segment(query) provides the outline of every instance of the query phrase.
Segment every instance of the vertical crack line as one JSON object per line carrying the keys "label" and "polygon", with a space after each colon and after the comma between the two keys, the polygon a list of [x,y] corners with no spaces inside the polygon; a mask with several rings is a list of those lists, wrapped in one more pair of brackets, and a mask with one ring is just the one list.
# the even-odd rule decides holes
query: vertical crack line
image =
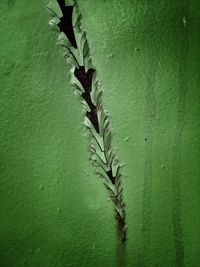
{"label": "vertical crack line", "polygon": [[52,18],[49,23],[58,33],[58,42],[63,49],[66,61],[72,65],[71,72],[72,84],[75,91],[79,96],[85,112],[85,125],[88,130],[88,134],[90,138],[90,158],[93,165],[95,166],[96,174],[103,179],[103,183],[114,206],[115,216],[117,227],[117,234],[120,242],[117,251],[119,257],[124,261],[125,247],[127,237],[125,204],[123,200],[123,190],[121,180],[121,165],[112,147],[112,135],[109,122],[108,113],[103,109],[102,95],[102,91],[97,77],[97,73],[93,65],[86,33],[81,26],[81,15],[78,6],[77,1],[73,0],[73,5],[66,5],[66,0],[53,0],[48,4],[48,9],[52,11]]}
{"label": "vertical crack line", "polygon": [[178,104],[177,119],[174,140],[173,145],[172,172],[172,191],[173,203],[172,210],[173,230],[175,247],[176,259],[176,267],[184,267],[184,250],[183,235],[181,221],[181,167],[182,141],[182,137],[184,129],[186,108],[187,96],[188,87],[187,72],[188,65],[187,60],[189,46],[188,39],[188,28],[187,23],[188,5],[188,1],[184,0],[182,4],[182,9],[180,21],[181,35],[180,46],[181,44],[180,54],[179,77],[179,97]]}
{"label": "vertical crack line", "polygon": [[[158,56],[156,50],[156,46],[154,38],[155,32],[154,25],[151,28],[149,39],[151,43],[152,50],[149,55],[151,60],[148,71],[146,79],[147,83],[145,91],[146,97],[146,104],[144,116],[144,132],[145,136],[144,143],[145,141],[144,148],[144,182],[143,186],[142,207],[142,226],[141,230],[142,240],[142,248],[141,253],[142,257],[140,259],[141,266],[146,266],[145,259],[147,252],[150,247],[151,218],[151,205],[152,183],[152,177],[153,173],[152,164],[153,153],[152,149],[153,135],[153,124],[156,111],[155,94],[155,85],[156,73],[158,61]],[[156,24],[155,23],[154,5],[148,1],[147,19],[152,18],[152,25]]]}
{"label": "vertical crack line", "polygon": [[58,0],[58,3],[62,12],[63,16],[60,19],[60,23],[59,21],[58,27],[59,27],[61,32],[64,32],[67,37],[71,43],[74,48],[77,48],[77,44],[76,43],[74,31],[71,29],[73,28],[72,21],[73,6],[66,6],[64,1],[62,0]]}
{"label": "vertical crack line", "polygon": [[146,99],[145,122],[144,130],[145,134],[144,157],[144,177],[143,192],[142,215],[142,252],[143,258],[146,254],[149,247],[150,249],[150,242],[151,220],[151,205],[152,183],[152,172],[153,174],[152,165],[152,161],[153,153],[152,149],[153,135],[153,124],[155,113],[155,107],[154,92],[157,63],[157,59],[154,59],[149,69],[147,76]]}

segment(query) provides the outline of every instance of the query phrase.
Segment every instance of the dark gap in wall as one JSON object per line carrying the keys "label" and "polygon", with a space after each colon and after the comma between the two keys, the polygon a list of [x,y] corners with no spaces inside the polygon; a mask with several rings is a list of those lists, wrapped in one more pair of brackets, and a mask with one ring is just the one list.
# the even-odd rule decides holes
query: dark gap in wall
{"label": "dark gap in wall", "polygon": [[84,66],[80,66],[80,67],[75,69],[74,74],[75,76],[79,81],[83,87],[84,89],[84,93],[82,93],[82,96],[90,108],[91,111],[86,113],[86,115],[91,122],[95,129],[98,134],[99,132],[99,125],[97,113],[97,108],[92,102],[91,96],[92,86],[92,80],[95,70],[93,69],[89,69],[86,73]]}
{"label": "dark gap in wall", "polygon": [[61,32],[64,32],[72,45],[75,48],[77,48],[77,46],[74,31],[72,24],[72,20],[73,6],[65,6],[65,1],[63,0],[58,0],[58,3],[61,9],[63,15],[64,16],[60,18],[60,22],[59,22],[58,26]]}
{"label": "dark gap in wall", "polygon": [[[97,113],[99,106],[93,103],[91,94],[92,90],[92,85],[93,77],[96,69],[91,68],[86,71],[84,66],[80,66],[77,61],[77,66],[74,71],[74,75],[83,87],[84,91],[81,95],[87,104],[91,111],[87,111],[85,115],[90,121],[96,131],[98,135],[100,132],[100,122],[98,117],[98,113]],[[107,176],[105,179],[108,177],[111,182],[114,186],[117,192],[117,194],[114,193],[112,187],[106,186],[107,190],[113,193],[111,197],[113,201],[115,208],[117,225],[119,236],[121,241],[125,244],[126,238],[125,213],[125,207],[124,203],[122,199],[122,189],[120,183],[116,183],[116,176],[113,175],[112,168],[112,161],[109,167],[109,169],[105,169],[101,166],[104,170]],[[78,50],[79,49],[77,45],[75,34],[72,22],[72,15],[74,6],[66,6],[64,0],[57,0],[57,1],[64,16],[60,18],[59,26],[60,32],[64,32],[69,41],[74,48]],[[106,152],[104,150],[104,154],[106,158]],[[105,138],[103,135],[103,140]],[[105,160],[109,163],[107,159]]]}
{"label": "dark gap in wall", "polygon": [[62,11],[65,9],[66,5],[65,4],[65,0],[57,0],[58,3]]}
{"label": "dark gap in wall", "polygon": [[76,68],[74,73],[77,79],[78,79],[85,90],[86,91],[90,94],[90,93],[92,90],[92,81],[93,75],[95,71],[94,69],[89,69],[86,73],[85,70],[84,66],[80,66],[79,68]]}
{"label": "dark gap in wall", "polygon": [[110,170],[106,172],[108,176],[112,183],[113,184],[115,184],[115,176],[113,176],[111,168]]}

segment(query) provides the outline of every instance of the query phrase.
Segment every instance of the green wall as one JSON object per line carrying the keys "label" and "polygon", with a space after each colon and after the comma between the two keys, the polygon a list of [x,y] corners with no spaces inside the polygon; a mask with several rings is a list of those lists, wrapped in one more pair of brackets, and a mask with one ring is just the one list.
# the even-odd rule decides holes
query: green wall
{"label": "green wall", "polygon": [[[127,212],[128,239],[126,257],[126,266],[137,267],[200,267],[200,232],[199,221],[200,187],[199,178],[200,174],[199,161],[200,142],[199,137],[200,127],[199,118],[200,114],[199,87],[200,51],[199,53],[200,3],[195,0],[140,0],[79,0],[79,4],[83,17],[83,26],[87,31],[92,55],[104,92],[103,100],[106,108],[109,112],[114,137],[113,144],[121,161],[125,163],[123,183]],[[0,31],[0,70],[1,89],[0,93],[1,143],[0,172],[1,176],[0,197],[0,267],[17,267],[30,266],[34,267],[101,266],[112,267],[117,266],[115,228],[112,207],[101,181],[95,175],[89,160],[89,143],[83,123],[83,114],[81,106],[70,86],[70,66],[65,65],[61,51],[56,45],[56,34],[51,31],[48,25],[49,15],[46,8],[47,1],[1,0],[0,7],[1,26]]]}

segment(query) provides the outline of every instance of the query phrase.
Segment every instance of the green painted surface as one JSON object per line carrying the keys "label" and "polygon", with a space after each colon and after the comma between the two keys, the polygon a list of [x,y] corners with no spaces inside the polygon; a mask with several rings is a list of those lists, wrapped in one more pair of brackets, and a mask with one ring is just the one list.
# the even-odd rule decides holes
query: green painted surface
{"label": "green painted surface", "polygon": [[[200,54],[199,50],[200,4],[196,0],[180,1],[135,1],[103,1],[79,0],[83,18],[83,26],[87,31],[92,55],[104,92],[103,100],[109,113],[114,135],[114,145],[121,161],[125,163],[124,172],[124,196],[127,206],[128,241],[126,266],[141,267],[200,267],[200,248],[199,214],[200,194],[199,178],[200,174],[199,161],[200,142],[199,137],[200,125],[199,82]],[[25,0],[13,1],[2,0],[0,4],[1,35],[1,76],[0,107],[1,125],[0,134],[1,138],[0,237],[0,267],[10,267],[35,266],[39,267],[92,266],[116,266],[116,249],[115,226],[112,211],[112,206],[100,181],[94,174],[89,160],[87,135],[82,123],[83,119],[81,106],[69,85],[69,67],[65,65],[61,52],[55,45],[56,35],[48,28],[49,15],[45,8],[47,2],[37,0],[28,4]]]}

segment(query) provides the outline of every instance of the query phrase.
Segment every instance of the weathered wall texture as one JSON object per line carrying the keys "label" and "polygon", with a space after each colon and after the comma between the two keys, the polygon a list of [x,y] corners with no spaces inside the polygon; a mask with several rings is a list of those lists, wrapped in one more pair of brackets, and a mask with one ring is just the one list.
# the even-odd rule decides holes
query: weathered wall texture
{"label": "weathered wall texture", "polygon": [[[80,0],[79,5],[83,16],[82,25],[87,31],[94,63],[104,90],[103,100],[106,108],[109,112],[114,136],[113,141],[120,159],[125,163],[123,185],[127,211],[128,237],[126,266],[141,267],[200,267],[200,234],[199,221],[200,187],[199,178],[200,174],[199,161],[200,142],[199,137],[200,129],[199,118],[200,114],[199,87],[200,51],[199,53],[200,3],[195,0],[155,1],[119,0]],[[49,15],[45,8],[47,1],[1,0],[0,7],[1,28],[0,69],[1,90],[0,105],[1,167],[0,206],[1,215],[0,224],[0,267],[16,267],[29,266],[34,267],[101,266],[112,267],[116,266],[116,249],[115,226],[111,204],[100,180],[95,176],[88,158],[88,143],[84,128],[81,105],[74,95],[69,84],[69,66],[65,65],[61,52],[55,45],[56,36],[48,27]]]}

